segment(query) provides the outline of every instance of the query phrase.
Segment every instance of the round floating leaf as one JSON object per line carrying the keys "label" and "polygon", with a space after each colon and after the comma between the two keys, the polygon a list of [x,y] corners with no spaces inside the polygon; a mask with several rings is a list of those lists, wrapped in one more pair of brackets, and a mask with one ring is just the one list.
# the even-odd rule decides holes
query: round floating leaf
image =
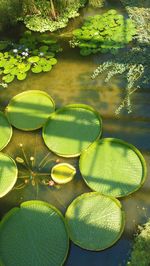
{"label": "round floating leaf", "polygon": [[57,63],[57,59],[53,58],[50,59],[50,64],[53,65],[55,65]]}
{"label": "round floating leaf", "polygon": [[6,82],[6,83],[10,83],[14,80],[15,76],[10,74],[6,74],[8,75],[3,76],[2,80]]}
{"label": "round floating leaf", "polygon": [[49,266],[63,265],[67,255],[68,251],[69,241],[67,232],[62,214],[54,207],[45,202],[37,201],[29,201],[21,204],[20,208],[15,208],[8,212],[8,213],[3,219],[0,225],[0,255],[2,262],[6,265],[17,265],[24,266],[31,265],[42,266],[40,265]]}
{"label": "round floating leaf", "polygon": [[17,167],[13,159],[11,158],[7,155],[0,152],[0,198],[6,195],[13,187],[16,182],[18,173]]}
{"label": "round floating leaf", "polygon": [[48,65],[43,66],[42,70],[45,72],[47,72],[51,70],[52,69],[52,65],[48,63],[46,64]]}
{"label": "round floating leaf", "polygon": [[27,75],[26,73],[18,73],[17,75],[17,79],[21,81],[22,80],[26,79]]}
{"label": "round floating leaf", "polygon": [[81,154],[80,163],[79,161],[81,174],[83,175],[85,181],[90,188],[103,194],[118,197],[122,197],[127,195],[139,189],[145,180],[146,174],[146,164],[144,159],[140,152],[132,145],[118,139],[111,139],[107,138],[96,142],[92,145],[85,151]]}
{"label": "round floating leaf", "polygon": [[12,136],[12,128],[4,114],[1,111],[0,114],[0,150],[1,150],[7,145],[10,140]]}
{"label": "round floating leaf", "polygon": [[98,113],[91,107],[86,105],[80,104],[73,104],[57,110],[48,120],[43,129],[43,136],[45,143],[48,147],[51,150],[55,153],[61,156],[68,157],[75,157],[80,155],[81,151],[85,150],[90,144],[100,136],[102,127],[101,123],[101,119]]}
{"label": "round floating leaf", "polygon": [[69,182],[73,179],[75,174],[76,174],[76,169],[71,165],[67,163],[60,163],[56,165],[52,168],[51,175],[52,179],[57,183],[60,184],[64,184]]}
{"label": "round floating leaf", "polygon": [[122,211],[120,202],[114,198],[102,195],[96,192],[87,193],[83,194],[75,199],[68,208],[65,215],[66,223],[68,230],[69,235],[72,241],[79,246],[86,249],[98,251],[99,250],[103,250],[113,245],[120,237],[123,231],[124,227],[124,212]]}
{"label": "round floating leaf", "polygon": [[35,63],[39,61],[40,59],[40,57],[38,56],[33,56],[29,58],[28,57],[28,62],[33,63]]}
{"label": "round floating leaf", "polygon": [[32,67],[31,71],[36,74],[39,73],[43,72],[42,71],[42,67],[39,65],[35,65],[37,66]]}
{"label": "round floating leaf", "polygon": [[51,114],[55,110],[55,106],[54,102],[50,96],[46,93],[42,91],[38,90],[30,90],[19,94],[12,98],[9,103],[6,109],[6,112],[8,119],[13,126],[19,129],[24,130],[34,130],[39,128],[43,126],[43,125]]}

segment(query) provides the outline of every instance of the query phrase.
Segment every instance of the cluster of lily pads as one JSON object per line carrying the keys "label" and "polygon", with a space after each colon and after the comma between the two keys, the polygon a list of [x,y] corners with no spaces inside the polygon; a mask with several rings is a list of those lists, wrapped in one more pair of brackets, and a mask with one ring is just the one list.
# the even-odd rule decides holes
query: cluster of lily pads
{"label": "cluster of lily pads", "polygon": [[[37,201],[31,201],[22,203],[20,207],[12,209],[2,220],[0,224],[0,255],[2,262],[7,265],[53,265],[58,266],[62,265],[65,260],[68,253],[69,243],[69,238],[77,245],[88,250],[102,250],[111,246],[119,239],[123,232],[125,223],[124,214],[121,203],[117,198],[123,197],[128,195],[139,189],[144,183],[146,176],[146,163],[140,151],[130,144],[118,139],[106,138],[100,139],[102,128],[102,121],[98,112],[88,105],[80,104],[71,104],[56,110],[54,101],[47,93],[37,90],[30,90],[19,94],[12,98],[6,107],[5,114],[0,113],[0,128],[1,132],[0,145],[0,149],[3,149],[11,139],[12,131],[12,126],[20,130],[29,131],[42,128],[42,136],[45,143],[49,150],[62,157],[79,157],[79,168],[84,180],[87,185],[93,192],[82,194],[73,201],[68,208],[65,214],[65,219],[59,211],[53,206],[45,202]],[[15,161],[7,155],[0,151],[0,197],[4,196],[12,189],[18,178],[18,171]],[[76,170],[73,166],[66,164],[57,164],[51,169],[51,176],[55,183],[63,184],[71,181],[76,174]]]}
{"label": "cluster of lily pads", "polygon": [[73,31],[73,39],[71,42],[71,47],[80,47],[80,54],[84,56],[90,55],[92,53],[94,54],[98,52],[104,53],[108,52],[115,53],[119,48],[123,48],[127,44],[132,41],[133,37],[136,33],[136,29],[131,19],[126,19],[123,15],[119,14],[116,10],[111,10],[101,15],[96,15],[92,17],[87,17],[82,27]]}
{"label": "cluster of lily pads", "polygon": [[38,35],[40,34],[34,34],[29,31],[26,31],[18,43],[12,43],[9,41],[2,41],[0,44],[0,74],[2,77],[2,82],[7,84],[12,82],[16,78],[19,80],[23,80],[27,77],[27,73],[31,70],[34,73],[48,72],[53,68],[51,67],[57,63],[55,56],[57,52],[62,51],[56,40],[51,38],[48,34]]}

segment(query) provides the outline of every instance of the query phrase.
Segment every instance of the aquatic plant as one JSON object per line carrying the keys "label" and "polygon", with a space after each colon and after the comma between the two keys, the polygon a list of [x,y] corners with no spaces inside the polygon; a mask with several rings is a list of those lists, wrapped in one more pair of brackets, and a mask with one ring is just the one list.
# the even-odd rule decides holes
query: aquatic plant
{"label": "aquatic plant", "polygon": [[34,201],[30,201],[24,202],[18,207],[12,209],[3,219],[0,224],[0,256],[2,261],[7,265],[34,265],[38,266],[45,265],[43,266],[56,265],[63,265],[68,253],[69,245],[69,239],[65,224],[64,218],[60,211],[51,205],[46,202],[33,200]]}
{"label": "aquatic plant", "polygon": [[148,266],[150,261],[150,256],[149,252],[150,248],[150,221],[147,222],[147,223],[142,226],[139,226],[139,232],[136,236],[133,245],[133,250],[132,248],[130,259],[127,264],[129,266],[136,266],[140,263],[141,266]]}
{"label": "aquatic plant", "polygon": [[58,163],[60,164],[57,164],[52,168],[51,172],[51,176],[55,183],[56,182],[58,184],[65,184],[71,181],[74,177],[76,173],[76,169],[71,165],[67,163]]}
{"label": "aquatic plant", "polygon": [[[100,60],[100,64],[93,73],[92,76],[93,79],[102,73],[106,74],[105,82],[109,82],[114,75],[121,75],[126,78],[126,87],[125,85],[126,94],[116,111],[117,116],[123,108],[127,109],[128,113],[131,113],[132,111],[131,95],[139,88],[149,88],[150,78],[149,72],[150,64],[150,49],[149,45],[150,37],[150,8],[145,7],[147,2],[141,3],[140,0],[135,1],[136,5],[134,7],[133,1],[125,0],[121,0],[127,11],[130,18],[136,26],[136,34],[134,37],[134,42],[132,46],[125,50],[119,52],[119,54],[111,57],[107,60]],[[142,5],[142,9],[137,7]]]}
{"label": "aquatic plant", "polygon": [[[104,138],[95,142],[91,145],[84,151],[82,153],[79,161],[79,165],[80,171],[87,185],[93,190],[105,195],[116,197],[123,197],[128,195],[139,189],[145,181],[146,175],[147,173],[145,161],[141,153],[132,145],[126,142],[113,138]],[[96,157],[99,158],[97,161]]]}
{"label": "aquatic plant", "polygon": [[98,15],[91,17],[87,17],[82,27],[73,31],[73,39],[70,43],[72,47],[80,47],[80,55],[86,56],[92,53],[94,54],[98,52],[105,53],[110,52],[114,54],[120,48],[122,48],[130,42],[131,42],[133,37],[136,33],[135,27],[131,19],[125,19],[123,15],[121,15],[115,10],[110,10],[102,15]]}
{"label": "aquatic plant", "polygon": [[55,54],[61,50],[59,45],[58,45],[56,40],[50,38],[48,34],[39,35],[31,33],[30,31],[26,31],[22,37],[20,38],[19,43],[15,43],[5,42],[1,43],[1,50],[5,50],[0,52],[0,74],[2,77],[2,83],[10,83],[16,78],[19,80],[23,80],[27,78],[27,74],[30,70],[35,73],[47,72],[51,70],[53,65],[54,65],[58,62],[55,58]]}
{"label": "aquatic plant", "polygon": [[55,1],[55,3],[50,3],[54,1],[47,2],[49,1],[38,1],[39,3],[37,6],[38,10],[39,11],[32,14],[26,14],[23,18],[25,24],[27,28],[33,31],[43,32],[47,31],[51,31],[52,32],[57,30],[58,29],[66,27],[68,22],[70,18],[73,18],[79,16],[78,12],[79,8],[83,7],[86,1],[87,0],[79,0],[75,1]]}
{"label": "aquatic plant", "polygon": [[67,210],[65,216],[66,223],[71,240],[77,245],[85,249],[90,250],[98,251],[103,250],[113,245],[121,236],[123,232],[125,223],[124,218],[124,213],[122,209],[121,203],[116,199],[112,197],[105,196],[97,192],[87,193],[83,194],[75,199],[70,205]]}

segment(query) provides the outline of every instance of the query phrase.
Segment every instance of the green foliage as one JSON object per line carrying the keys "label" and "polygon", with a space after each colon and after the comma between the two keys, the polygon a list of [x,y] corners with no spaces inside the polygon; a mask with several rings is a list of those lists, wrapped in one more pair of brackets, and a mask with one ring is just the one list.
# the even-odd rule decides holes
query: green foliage
{"label": "green foliage", "polygon": [[97,15],[93,17],[88,17],[81,28],[73,31],[74,38],[71,42],[72,47],[76,46],[80,48],[81,55],[86,56],[92,53],[94,54],[98,52],[106,53],[107,52],[115,53],[120,48],[122,48],[131,41],[136,32],[136,30],[132,20],[126,19],[121,15],[114,10],[110,10],[102,15]]}
{"label": "green foliage", "polygon": [[1,0],[0,3],[0,31],[5,29],[5,27],[7,27],[16,23],[17,21],[17,19],[21,12],[21,5],[19,0]]}
{"label": "green foliage", "polygon": [[[8,47],[7,51],[0,52],[0,73],[2,76],[2,81],[6,83],[11,83],[15,78],[15,77],[19,80],[24,80],[27,76],[27,72],[31,71],[34,73],[47,72],[51,70],[53,65],[57,64],[57,60],[54,58],[55,54],[61,50],[55,39],[50,39],[48,34],[38,35],[40,34],[33,34],[32,35],[30,31],[26,31],[22,37],[19,41],[20,42],[15,44],[11,44],[8,42],[1,42],[1,49],[4,49]],[[8,45],[6,47],[6,44],[10,44]]]}
{"label": "green foliage", "polygon": [[66,27],[68,22],[70,18],[74,18],[80,14],[78,12],[79,8],[83,7],[86,1],[87,0],[79,0],[77,1],[56,1],[55,7],[56,6],[55,14],[56,18],[53,17],[51,13],[50,6],[47,1],[36,1],[38,2],[37,7],[39,11],[32,14],[27,15],[23,18],[25,23],[26,27],[33,31],[43,32],[47,31],[51,31],[52,32],[58,29]]}
{"label": "green foliage", "polygon": [[102,7],[104,5],[105,1],[106,0],[89,0],[88,2],[90,3],[88,4],[94,7]]}
{"label": "green foliage", "polygon": [[150,252],[149,254],[150,246],[150,221],[149,221],[142,227],[140,227],[140,231],[139,235],[135,238],[135,242],[133,246],[133,250],[132,251],[130,261],[126,264],[130,266],[135,266],[139,265],[139,261],[140,262],[140,266],[148,266],[150,261]]}
{"label": "green foliage", "polygon": [[[104,72],[106,73],[106,77],[105,81],[108,82],[114,76],[119,74],[126,78],[126,87],[125,85],[126,94],[123,100],[120,105],[116,110],[116,114],[119,114],[124,107],[127,109],[128,113],[132,113],[131,95],[139,88],[149,88],[150,80],[149,72],[150,66],[150,48],[149,44],[150,40],[150,8],[143,8],[147,4],[140,1],[142,0],[136,0],[136,7],[134,6],[133,1],[125,0],[121,0],[125,7],[128,13],[131,20],[133,20],[137,30],[136,35],[134,38],[134,42],[133,47],[126,50],[122,51],[117,55],[115,57],[113,56],[106,61],[100,62],[100,64],[94,72],[92,76],[93,79],[97,77],[100,74]],[[138,8],[139,5],[141,7],[142,4],[142,8]]]}

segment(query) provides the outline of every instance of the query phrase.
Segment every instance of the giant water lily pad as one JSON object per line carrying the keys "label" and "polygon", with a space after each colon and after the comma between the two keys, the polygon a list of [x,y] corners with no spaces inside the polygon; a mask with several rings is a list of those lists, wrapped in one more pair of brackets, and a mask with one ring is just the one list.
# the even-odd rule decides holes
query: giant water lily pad
{"label": "giant water lily pad", "polygon": [[4,114],[1,111],[0,114],[0,150],[1,150],[7,145],[11,138],[12,134],[12,128]]}
{"label": "giant water lily pad", "polygon": [[101,119],[98,113],[91,107],[86,105],[80,104],[73,104],[57,110],[48,120],[44,127],[43,132],[43,136],[45,143],[48,147],[51,150],[55,153],[61,156],[68,157],[74,157],[80,155],[81,151],[85,150],[90,144],[100,136],[102,128]]}
{"label": "giant water lily pad", "polygon": [[140,152],[132,145],[125,142],[121,140],[108,138],[97,141],[86,150],[86,151],[82,153],[79,164],[80,164],[80,170],[83,177],[88,186],[93,190],[97,191],[103,194],[118,197],[122,197],[132,193],[141,187],[145,180],[146,174],[146,164],[144,159]]}
{"label": "giant water lily pad", "polygon": [[17,167],[13,159],[11,158],[7,155],[1,152],[0,153],[0,198],[6,195],[13,187],[16,182],[18,173]]}
{"label": "giant water lily pad", "polygon": [[23,130],[34,130],[39,128],[43,126],[43,125],[54,110],[55,106],[54,102],[50,96],[46,93],[42,91],[38,90],[30,90],[19,94],[12,98],[9,103],[6,109],[6,113],[9,120],[12,125],[17,128]]}
{"label": "giant water lily pad", "polygon": [[87,193],[83,194],[74,200],[68,208],[65,217],[69,235],[72,241],[76,244],[83,248],[90,250],[103,250],[113,245],[120,237],[123,231],[124,227],[124,212],[122,211],[120,202],[114,198],[102,195],[96,192]]}
{"label": "giant water lily pad", "polygon": [[45,266],[61,266],[66,258],[68,251],[69,242],[67,232],[65,226],[63,217],[57,209],[45,202],[37,201],[29,201],[21,204],[20,208],[15,208],[10,211],[3,219],[0,225],[0,255],[2,262],[6,265],[16,265],[25,266],[29,265],[38,266],[44,265]]}

